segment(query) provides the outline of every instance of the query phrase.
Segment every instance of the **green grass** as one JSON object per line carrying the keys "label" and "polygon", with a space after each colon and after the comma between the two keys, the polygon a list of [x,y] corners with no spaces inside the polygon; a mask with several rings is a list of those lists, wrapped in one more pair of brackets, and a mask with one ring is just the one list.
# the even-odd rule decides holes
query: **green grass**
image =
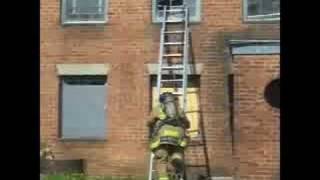
{"label": "green grass", "polygon": [[145,177],[137,177],[131,176],[123,177],[107,176],[99,177],[87,176],[83,174],[67,173],[69,174],[52,174],[48,175],[43,179],[46,180],[147,180],[147,178]]}

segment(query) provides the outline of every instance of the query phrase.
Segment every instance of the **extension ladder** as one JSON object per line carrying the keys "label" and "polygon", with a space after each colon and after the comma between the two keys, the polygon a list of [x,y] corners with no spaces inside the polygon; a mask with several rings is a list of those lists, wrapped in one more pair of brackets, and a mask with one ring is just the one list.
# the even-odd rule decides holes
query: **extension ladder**
{"label": "extension ladder", "polygon": [[[182,103],[181,105],[184,113],[186,109],[186,92],[188,79],[187,76],[187,70],[189,55],[189,29],[188,25],[189,21],[189,16],[188,9],[186,5],[181,6],[163,6],[163,16],[161,32],[160,41],[159,60],[159,64],[157,78],[157,97],[160,97],[161,91],[161,87],[166,84],[174,84],[175,88],[175,92],[172,93],[177,96],[182,96]],[[152,152],[150,156],[149,171],[149,176],[148,180],[154,180],[154,172],[156,171],[154,168],[154,155]],[[168,41],[173,35],[180,36],[182,40]],[[173,47],[183,52],[177,52],[173,53],[169,52],[173,49]],[[184,180],[184,174],[179,175],[179,180]],[[170,26],[175,30],[170,30]]]}

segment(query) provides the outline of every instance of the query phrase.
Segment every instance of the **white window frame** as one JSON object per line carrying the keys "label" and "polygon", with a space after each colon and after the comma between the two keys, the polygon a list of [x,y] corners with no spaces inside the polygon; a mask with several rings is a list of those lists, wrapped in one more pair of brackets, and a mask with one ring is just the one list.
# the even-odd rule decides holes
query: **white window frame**
{"label": "white window frame", "polygon": [[260,15],[248,16],[248,1],[250,0],[243,0],[243,16],[244,22],[269,22],[280,21],[280,11],[279,13],[275,13],[264,15]]}
{"label": "white window frame", "polygon": [[[195,0],[197,1],[196,8],[196,14],[195,16],[191,16],[189,20],[190,23],[199,23],[201,20],[201,12],[202,0]],[[163,22],[160,20],[162,19],[158,17],[156,13],[156,9],[157,3],[156,5],[157,0],[152,0],[152,19],[153,23],[158,23]]]}
{"label": "white window frame", "polygon": [[73,21],[67,20],[66,13],[66,6],[67,1],[73,1],[71,0],[61,0],[61,21],[62,25],[73,25],[90,24],[106,24],[108,21],[108,4],[109,0],[103,0],[100,2],[105,1],[105,7],[103,12],[104,16],[104,19],[102,20],[91,20],[85,21],[81,20],[77,21]]}

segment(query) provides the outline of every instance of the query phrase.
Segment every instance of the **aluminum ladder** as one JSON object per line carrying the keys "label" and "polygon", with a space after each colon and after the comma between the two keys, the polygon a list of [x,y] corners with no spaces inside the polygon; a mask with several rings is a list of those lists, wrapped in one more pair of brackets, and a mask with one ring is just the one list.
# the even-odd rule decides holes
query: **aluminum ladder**
{"label": "aluminum ladder", "polygon": [[[159,59],[159,63],[157,78],[157,97],[160,97],[161,92],[161,88],[164,84],[169,83],[175,85],[175,92],[172,93],[177,96],[182,96],[182,104],[181,102],[182,109],[185,113],[186,107],[186,92],[188,79],[187,75],[187,71],[189,55],[189,14],[187,6],[185,4],[180,6],[163,6],[163,15],[161,32],[160,38]],[[154,175],[156,171],[154,168],[154,155],[152,152],[150,156],[149,169],[149,176],[148,180],[155,180]],[[170,37],[174,35],[180,35],[183,40],[177,41],[167,41]],[[168,53],[174,46],[183,51],[178,53]],[[178,63],[172,63],[171,60],[173,57],[176,61],[178,58]],[[182,180],[184,179],[184,174],[179,176],[180,177],[176,179]],[[176,29],[172,30],[169,30],[170,26],[172,26]],[[172,78],[164,78],[169,75]],[[181,88],[180,92],[177,88]],[[179,27],[176,26],[183,26]]]}

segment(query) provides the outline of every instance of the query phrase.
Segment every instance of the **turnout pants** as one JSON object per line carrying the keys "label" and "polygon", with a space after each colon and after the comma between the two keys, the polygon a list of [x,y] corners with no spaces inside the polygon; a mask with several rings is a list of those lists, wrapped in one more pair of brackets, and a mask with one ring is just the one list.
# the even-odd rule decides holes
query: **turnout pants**
{"label": "turnout pants", "polygon": [[170,179],[170,175],[172,175],[177,172],[178,173],[184,172],[183,171],[183,167],[184,162],[183,155],[183,148],[174,146],[167,145],[165,146],[163,145],[159,147],[159,148],[155,150],[155,159],[157,160],[156,164],[159,180],[168,180]]}

